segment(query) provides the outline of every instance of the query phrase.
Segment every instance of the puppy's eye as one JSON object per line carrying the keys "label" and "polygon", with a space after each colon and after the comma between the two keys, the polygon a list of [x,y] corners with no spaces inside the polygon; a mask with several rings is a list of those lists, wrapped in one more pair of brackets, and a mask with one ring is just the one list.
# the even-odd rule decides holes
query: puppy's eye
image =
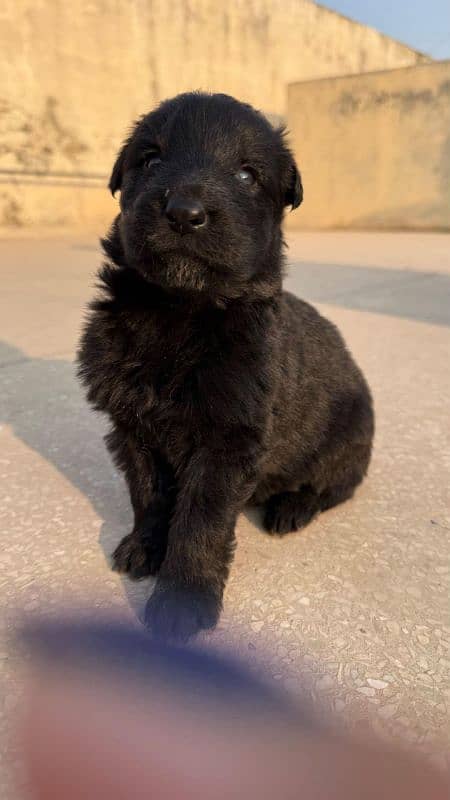
{"label": "puppy's eye", "polygon": [[161,162],[161,158],[160,153],[157,149],[153,149],[148,151],[145,155],[143,159],[143,164],[146,168],[150,168],[156,165]]}
{"label": "puppy's eye", "polygon": [[250,186],[254,185],[256,181],[256,177],[255,174],[251,168],[246,166],[242,166],[235,175],[236,179],[240,182],[245,185]]}

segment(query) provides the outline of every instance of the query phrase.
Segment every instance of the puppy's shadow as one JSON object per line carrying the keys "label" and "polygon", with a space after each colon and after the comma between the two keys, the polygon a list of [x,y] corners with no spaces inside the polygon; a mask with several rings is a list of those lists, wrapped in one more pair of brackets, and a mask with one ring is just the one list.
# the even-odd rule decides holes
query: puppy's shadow
{"label": "puppy's shadow", "polygon": [[[9,426],[16,436],[53,466],[79,491],[87,498],[102,522],[99,538],[99,542],[109,569],[111,565],[111,555],[121,538],[132,529],[132,512],[124,479],[114,466],[103,442],[103,436],[107,429],[107,420],[89,409],[76,376],[75,364],[70,361],[28,357],[18,349],[5,342],[0,342],[0,422]],[[154,580],[132,582],[121,575],[124,592],[130,606],[139,618],[143,607],[154,586]],[[77,542],[75,530],[73,541]]]}

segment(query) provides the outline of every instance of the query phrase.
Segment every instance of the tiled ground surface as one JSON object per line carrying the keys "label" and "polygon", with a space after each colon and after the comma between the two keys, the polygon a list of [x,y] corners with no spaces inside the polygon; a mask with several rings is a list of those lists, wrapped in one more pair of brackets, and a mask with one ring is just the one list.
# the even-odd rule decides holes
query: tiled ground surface
{"label": "tiled ground surface", "polygon": [[[320,517],[305,532],[274,541],[261,531],[254,511],[239,518],[238,549],[227,592],[225,614],[211,641],[221,647],[230,635],[249,660],[262,662],[273,677],[296,695],[305,684],[343,719],[364,727],[369,719],[376,730],[416,744],[442,761],[449,741],[450,673],[449,569],[450,565],[450,424],[450,237],[442,234],[290,234],[290,288],[315,303],[338,324],[372,385],[377,413],[376,447],[369,478],[351,502]],[[12,799],[11,770],[20,758],[8,735],[9,722],[20,699],[20,669],[8,641],[19,610],[56,613],[61,604],[88,604],[136,617],[150,584],[131,585],[109,570],[107,559],[130,522],[130,510],[122,479],[113,468],[102,444],[104,422],[88,410],[74,376],[73,359],[82,313],[100,257],[94,240],[75,238],[0,241],[1,285],[0,414],[1,642],[2,766],[0,797]]]}

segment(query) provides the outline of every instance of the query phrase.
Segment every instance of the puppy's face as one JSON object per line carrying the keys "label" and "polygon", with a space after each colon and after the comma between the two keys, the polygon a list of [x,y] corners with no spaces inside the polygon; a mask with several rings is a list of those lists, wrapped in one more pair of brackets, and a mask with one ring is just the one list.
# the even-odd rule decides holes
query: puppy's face
{"label": "puppy's face", "polygon": [[111,192],[121,191],[121,213],[116,230],[127,262],[152,280],[168,287],[220,293],[225,296],[237,296],[258,273],[279,269],[280,225],[285,205],[298,206],[303,198],[300,178],[291,154],[284,143],[282,132],[273,129],[263,116],[250,107],[224,95],[184,94],[166,102],[138,122],[119,154],[110,181]]}

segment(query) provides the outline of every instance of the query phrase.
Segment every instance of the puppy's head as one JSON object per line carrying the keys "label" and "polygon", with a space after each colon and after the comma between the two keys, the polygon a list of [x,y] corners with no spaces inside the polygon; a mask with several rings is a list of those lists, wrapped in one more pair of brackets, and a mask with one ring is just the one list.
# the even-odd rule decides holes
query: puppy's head
{"label": "puppy's head", "polygon": [[113,193],[120,190],[121,213],[105,249],[111,253],[121,250],[125,261],[153,281],[168,287],[217,293],[227,297],[239,296],[249,284],[280,270],[281,222],[285,206],[297,207],[303,198],[301,180],[292,156],[285,144],[282,131],[273,128],[262,114],[226,95],[193,93],[180,95],[164,103],[137,123],[119,154],[110,179],[110,188]]}

